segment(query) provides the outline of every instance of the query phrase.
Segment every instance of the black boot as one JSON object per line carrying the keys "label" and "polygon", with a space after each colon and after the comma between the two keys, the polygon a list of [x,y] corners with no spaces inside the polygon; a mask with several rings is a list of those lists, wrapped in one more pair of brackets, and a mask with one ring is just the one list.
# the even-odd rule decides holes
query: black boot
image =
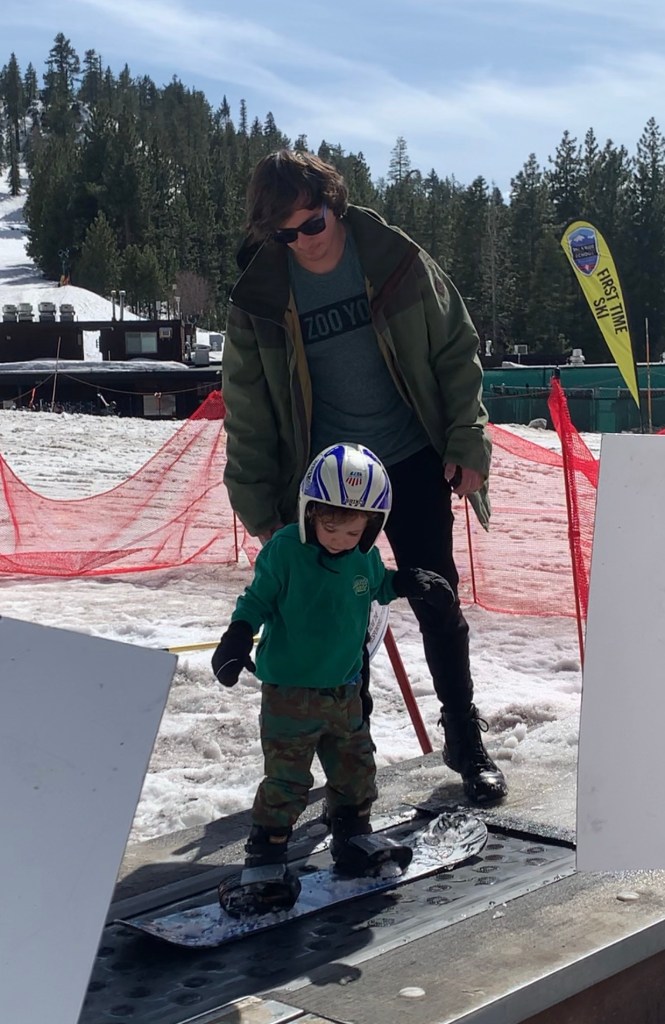
{"label": "black boot", "polygon": [[343,875],[355,877],[379,874],[383,866],[392,861],[402,871],[406,870],[412,858],[413,852],[411,848],[398,843],[386,836],[373,834],[369,818],[369,807],[365,805],[361,807],[342,807],[331,819],[332,838],[330,850],[336,871]]}
{"label": "black boot", "polygon": [[246,855],[245,860],[245,868],[277,863],[286,863],[287,859],[288,841],[292,832],[292,828],[267,828],[257,825],[252,825],[245,848]]}
{"label": "black boot", "polygon": [[443,751],[443,760],[447,766],[461,775],[465,793],[470,801],[477,804],[497,802],[507,795],[507,785],[503,774],[487,753],[483,745],[481,733],[488,730],[487,723],[479,717],[477,709],[472,703],[466,712],[442,712],[441,721],[445,735],[445,743]]}

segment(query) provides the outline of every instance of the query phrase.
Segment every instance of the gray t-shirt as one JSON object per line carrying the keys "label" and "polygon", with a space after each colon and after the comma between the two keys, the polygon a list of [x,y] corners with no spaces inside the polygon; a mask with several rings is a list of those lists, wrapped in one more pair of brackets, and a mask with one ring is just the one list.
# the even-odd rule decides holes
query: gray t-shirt
{"label": "gray t-shirt", "polygon": [[389,467],[427,446],[427,437],[415,414],[400,395],[383,356],[372,324],[364,276],[354,242],[348,233],[342,258],[336,268],[328,273],[318,274],[304,269],[289,252],[290,278],[295,297],[312,386],[313,404],[312,410],[311,457],[329,445],[346,441],[364,444]]}

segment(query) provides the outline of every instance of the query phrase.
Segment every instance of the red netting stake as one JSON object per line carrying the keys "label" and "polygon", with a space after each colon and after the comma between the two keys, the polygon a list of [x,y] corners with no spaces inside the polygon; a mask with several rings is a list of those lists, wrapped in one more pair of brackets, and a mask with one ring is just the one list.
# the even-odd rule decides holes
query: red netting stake
{"label": "red netting stake", "polygon": [[384,638],[384,643],[394,672],[423,753],[431,753],[433,749],[416,701],[391,628],[388,626]]}

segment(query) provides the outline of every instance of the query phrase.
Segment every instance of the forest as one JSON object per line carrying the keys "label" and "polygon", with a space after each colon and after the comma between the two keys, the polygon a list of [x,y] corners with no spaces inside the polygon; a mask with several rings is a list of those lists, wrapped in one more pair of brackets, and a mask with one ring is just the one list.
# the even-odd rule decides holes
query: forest
{"label": "forest", "polygon": [[643,361],[647,335],[652,360],[665,350],[665,141],[655,118],[636,128],[637,150],[631,154],[621,142],[598,139],[591,126],[580,141],[567,131],[543,164],[533,152],[515,173],[506,194],[481,176],[465,184],[441,169],[413,167],[405,137],[397,137],[385,177],[373,178],[362,152],[347,152],[340,141],[285,137],[272,111],[251,115],[244,100],[234,112],[225,97],[215,110],[201,91],[189,88],[175,76],[163,87],[125,67],[116,75],[93,49],[80,57],[62,32],[49,51],[41,77],[31,63],[21,70],[13,53],[0,72],[0,166],[14,195],[25,189],[29,255],[48,279],[65,279],[105,296],[122,287],[136,312],[155,311],[178,296],[183,316],[209,329],[224,329],[229,293],[238,274],[235,256],[244,233],[245,193],[253,165],[264,155],[283,146],[316,152],[344,173],[353,203],[371,207],[412,236],[449,274],[467,303],[483,343],[491,341],[494,352],[510,354],[516,345],[527,345],[529,353],[564,354],[581,347],[588,362],[608,362],[608,352],[559,242],[566,226],[577,218],[591,221],[606,237],[619,272],[636,358]]}

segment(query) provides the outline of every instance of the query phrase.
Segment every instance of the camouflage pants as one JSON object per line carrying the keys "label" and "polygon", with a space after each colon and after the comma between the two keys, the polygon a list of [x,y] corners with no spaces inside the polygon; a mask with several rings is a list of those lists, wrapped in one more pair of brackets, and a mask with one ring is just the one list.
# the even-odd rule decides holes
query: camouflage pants
{"label": "camouflage pants", "polygon": [[258,788],[252,810],[252,822],[265,828],[287,828],[293,825],[307,806],[308,795],[314,781],[310,770],[315,754],[319,759],[326,777],[326,798],[330,814],[334,816],[341,807],[370,807],[376,797],[374,749],[368,726],[363,720],[359,682],[331,689],[313,689],[263,684],[260,725],[265,777]]}

